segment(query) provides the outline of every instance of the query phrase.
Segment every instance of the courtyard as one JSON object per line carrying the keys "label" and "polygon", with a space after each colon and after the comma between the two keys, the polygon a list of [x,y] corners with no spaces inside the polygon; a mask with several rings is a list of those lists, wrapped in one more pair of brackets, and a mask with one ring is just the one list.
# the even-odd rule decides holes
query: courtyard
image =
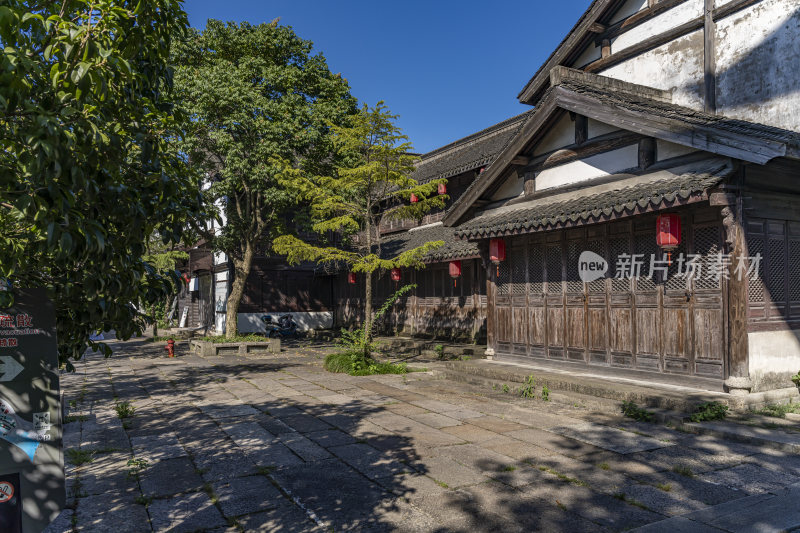
{"label": "courtyard", "polygon": [[63,431],[69,505],[48,532],[338,531],[623,531],[781,531],[800,527],[800,456],[768,446],[729,441],[713,436],[687,433],[566,402],[548,401],[443,379],[436,371],[437,362],[423,363],[428,372],[360,377],[327,373],[321,364],[331,345],[303,342],[285,348],[280,355],[204,357],[190,354],[182,343],[175,359],[165,358],[162,344],[140,339],[113,343],[113,358],[88,354],[73,374],[61,374],[67,415]]}

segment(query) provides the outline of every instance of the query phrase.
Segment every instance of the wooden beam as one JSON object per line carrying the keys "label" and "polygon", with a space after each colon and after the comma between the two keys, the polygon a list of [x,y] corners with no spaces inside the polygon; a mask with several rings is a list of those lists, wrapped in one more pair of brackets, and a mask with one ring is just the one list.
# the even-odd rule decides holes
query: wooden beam
{"label": "wooden beam", "polygon": [[575,93],[563,87],[556,87],[553,93],[558,106],[606,123],[618,126],[627,130],[682,145],[759,164],[764,164],[774,158],[786,155],[786,145],[777,141],[767,140],[707,127],[689,125],[679,120],[664,116],[659,116],[610,105],[588,95]]}
{"label": "wooden beam", "polygon": [[588,118],[583,115],[576,115],[575,122],[575,144],[580,145],[588,140]]}
{"label": "wooden beam", "polygon": [[716,72],[715,31],[716,26],[713,18],[714,0],[704,0],[704,108],[707,113],[716,113]]}
{"label": "wooden beam", "polygon": [[576,144],[535,157],[524,170],[528,172],[536,172],[571,162],[576,160],[637,143],[643,137],[639,134],[626,131],[611,133],[586,142],[582,144]]}
{"label": "wooden beam", "polygon": [[662,0],[614,24],[608,26],[607,30],[598,39],[607,38],[612,39],[627,31],[634,28],[671,9],[689,0]]}
{"label": "wooden beam", "polygon": [[528,165],[530,161],[530,158],[526,156],[518,155],[511,160],[511,164],[513,165],[517,165],[524,166]]}
{"label": "wooden beam", "polygon": [[601,40],[601,58],[606,58],[610,56],[611,54],[611,50],[610,39],[606,38]]}
{"label": "wooden beam", "polygon": [[593,22],[589,27],[589,31],[590,31],[594,33],[601,34],[605,32],[608,28],[606,25],[597,22]]}
{"label": "wooden beam", "polygon": [[646,169],[651,166],[656,162],[656,140],[651,137],[645,137],[639,141],[638,150],[638,165],[641,170]]}

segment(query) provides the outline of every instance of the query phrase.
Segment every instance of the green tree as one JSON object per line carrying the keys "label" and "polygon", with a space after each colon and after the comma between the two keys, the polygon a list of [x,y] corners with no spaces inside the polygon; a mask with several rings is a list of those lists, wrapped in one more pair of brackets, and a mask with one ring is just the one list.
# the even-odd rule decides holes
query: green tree
{"label": "green tree", "polygon": [[[332,126],[335,152],[339,163],[331,174],[311,174],[283,160],[283,180],[287,187],[297,189],[298,197],[309,203],[314,230],[323,237],[332,233],[341,238],[340,243],[325,247],[324,242],[307,242],[293,235],[284,235],[276,238],[273,244],[275,251],[286,256],[290,265],[305,261],[345,264],[353,271],[365,274],[364,302],[365,306],[364,333],[367,344],[371,341],[373,316],[372,305],[373,273],[399,267],[421,267],[423,255],[445,243],[441,241],[430,242],[390,258],[382,257],[379,227],[385,219],[418,219],[433,208],[444,207],[447,196],[435,194],[439,185],[447,180],[437,180],[421,183],[412,178],[415,157],[408,139],[394,123],[397,116],[390,113],[382,101],[372,108],[365,105],[344,126]],[[409,202],[412,195],[416,195],[417,203]]]}
{"label": "green tree", "polygon": [[238,309],[254,257],[269,252],[269,243],[293,220],[296,203],[292,192],[276,180],[280,168],[272,161],[285,159],[310,172],[321,171],[330,161],[329,123],[337,123],[356,110],[346,80],[330,72],[323,55],[312,53],[312,42],[299,38],[290,27],[280,26],[277,21],[260,25],[224,23],[210,19],[204,31],[198,33],[177,53],[176,62],[181,65],[175,78],[183,101],[196,126],[187,137],[186,150],[209,176],[208,200],[220,208],[221,224],[205,235],[215,250],[226,254],[234,266],[231,292],[226,303],[226,337],[236,336]]}
{"label": "green tree", "polygon": [[[55,305],[60,359],[80,358],[87,345],[110,356],[109,346],[88,340],[93,331],[114,329],[121,339],[140,333],[148,320],[133,304],[157,302],[177,287],[177,272],[160,272],[143,259],[149,237],[157,233],[165,243],[177,243],[185,233],[187,221],[194,220],[203,209],[199,181],[174,147],[185,122],[174,111],[171,97],[172,71],[169,62],[170,43],[189,26],[179,0],[64,0],[57,2],[5,0],[0,8],[0,43],[4,49],[0,61],[0,274],[15,286],[46,288]],[[13,301],[13,291],[0,292],[0,306]]]}

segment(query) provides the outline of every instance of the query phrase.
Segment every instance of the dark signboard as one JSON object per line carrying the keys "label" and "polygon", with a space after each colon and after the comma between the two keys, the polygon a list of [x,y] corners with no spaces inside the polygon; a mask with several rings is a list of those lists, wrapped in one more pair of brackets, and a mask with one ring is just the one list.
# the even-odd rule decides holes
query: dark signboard
{"label": "dark signboard", "polygon": [[0,309],[0,532],[39,533],[57,516],[66,502],[62,446],[62,428],[55,318],[53,306],[42,289],[15,289],[15,303],[12,307]]}

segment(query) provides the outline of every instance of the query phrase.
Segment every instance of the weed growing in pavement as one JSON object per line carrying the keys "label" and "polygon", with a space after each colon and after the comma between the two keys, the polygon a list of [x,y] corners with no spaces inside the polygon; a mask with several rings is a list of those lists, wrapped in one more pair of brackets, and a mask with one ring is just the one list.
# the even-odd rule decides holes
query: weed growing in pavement
{"label": "weed growing in pavement", "polygon": [[684,465],[677,464],[672,466],[672,472],[676,473],[683,476],[692,478],[695,474],[689,467]]}
{"label": "weed growing in pavement", "polygon": [[464,355],[462,355],[459,359],[462,361],[468,361],[472,359],[472,356]]}
{"label": "weed growing in pavement", "polygon": [[523,398],[536,398],[535,389],[535,378],[531,373],[527,378],[523,385],[519,390],[520,394]]}
{"label": "weed growing in pavement", "polygon": [[277,467],[270,465],[266,465],[268,466],[259,466],[257,470],[257,471],[260,475],[269,476],[276,468]]}
{"label": "weed growing in pavement", "polygon": [[75,466],[79,466],[93,462],[93,451],[89,450],[84,450],[73,448],[65,450],[66,459]]}
{"label": "weed growing in pavement", "polygon": [[67,415],[64,419],[64,424],[78,421],[80,422],[84,422],[88,420],[88,416],[84,415]]}
{"label": "weed growing in pavement", "polygon": [[134,458],[130,458],[127,463],[128,468],[127,479],[134,479],[138,480],[140,475],[142,471],[148,467],[148,462],[144,459]]}
{"label": "weed growing in pavement", "polygon": [[622,403],[622,411],[624,416],[635,419],[635,420],[645,422],[654,422],[654,414],[640,407],[631,401],[626,401]]}
{"label": "weed growing in pavement", "polygon": [[492,386],[492,390],[498,390],[499,386],[497,384],[493,384]]}
{"label": "weed growing in pavement", "polygon": [[559,508],[563,511],[566,511],[567,509],[565,505],[561,502],[558,500],[556,500],[556,503]]}
{"label": "weed growing in pavement", "polygon": [[550,394],[550,390],[548,386],[547,385],[543,385],[541,393],[541,399],[544,401],[550,401],[549,394]]}
{"label": "weed growing in pavement", "polygon": [[510,389],[508,385],[507,384],[503,384],[502,388],[502,392],[507,394],[508,393],[510,392]]}
{"label": "weed growing in pavement", "polygon": [[77,401],[74,399],[70,400],[69,399],[68,405],[69,403],[69,407],[73,408],[77,407]]}
{"label": "weed growing in pavement", "polygon": [[448,489],[450,488],[448,484],[442,481],[436,480],[434,480],[436,484],[443,488]]}
{"label": "weed growing in pavement", "polygon": [[555,470],[549,467],[542,465],[535,465],[540,471],[547,472],[555,476],[559,479],[563,481],[568,482],[575,485],[580,486],[589,487],[588,483],[582,480],[566,475]]}
{"label": "weed growing in pavement", "polygon": [[650,510],[646,505],[638,501],[631,497],[629,497],[624,493],[621,492],[614,494],[614,497],[622,501],[645,510]]}
{"label": "weed growing in pavement", "polygon": [[709,402],[705,402],[697,406],[694,413],[690,417],[691,422],[699,422],[717,420],[723,419],[727,416],[728,406],[716,401]]}
{"label": "weed growing in pavement", "polygon": [[604,462],[598,465],[599,468],[603,470],[609,470],[610,468],[609,464]]}
{"label": "weed growing in pavement", "polygon": [[516,470],[516,467],[512,465],[507,465],[501,470],[504,472],[511,472]]}
{"label": "weed growing in pavement", "polygon": [[116,412],[119,419],[124,419],[133,417],[135,412],[135,408],[128,400],[121,402],[117,403],[115,407]]}
{"label": "weed growing in pavement", "polygon": [[795,403],[781,404],[769,404],[755,413],[770,417],[785,418],[787,413],[800,413],[800,401]]}
{"label": "weed growing in pavement", "polygon": [[434,352],[435,352],[438,359],[444,359],[444,346],[441,344],[437,344],[434,348]]}
{"label": "weed growing in pavement", "polygon": [[135,503],[146,507],[150,505],[153,501],[153,497],[151,496],[150,496],[139,495],[134,498]]}
{"label": "weed growing in pavement", "polygon": [[670,484],[659,483],[655,486],[660,490],[661,490],[665,492],[670,492],[672,488]]}

